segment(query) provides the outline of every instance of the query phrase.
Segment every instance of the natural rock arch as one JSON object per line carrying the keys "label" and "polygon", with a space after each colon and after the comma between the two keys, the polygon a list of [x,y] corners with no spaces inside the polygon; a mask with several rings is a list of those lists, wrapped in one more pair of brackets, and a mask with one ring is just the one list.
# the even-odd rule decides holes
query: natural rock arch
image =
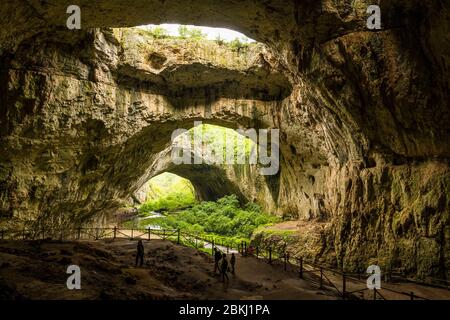
{"label": "natural rock arch", "polygon": [[[383,266],[400,266],[417,275],[437,275],[448,278],[449,244],[447,235],[449,222],[449,166],[450,148],[447,142],[450,128],[448,48],[441,30],[448,30],[450,20],[442,2],[410,0],[382,1],[383,31],[373,32],[365,29],[366,1],[226,1],[133,1],[81,1],[84,27],[108,27],[165,22],[193,23],[203,25],[232,27],[270,46],[264,61],[287,75],[292,85],[292,93],[266,111],[262,122],[282,130],[282,161],[275,212],[296,216],[312,223],[324,218],[317,231],[323,241],[317,245],[318,256],[349,270],[361,270],[374,260]],[[107,83],[111,76],[106,70],[115,62],[107,60],[115,46],[110,44],[108,32],[69,31],[65,29],[65,10],[69,2],[32,0],[2,3],[0,9],[5,27],[0,30],[1,56],[4,67],[0,79],[1,94],[5,97],[0,113],[3,152],[0,180],[2,187],[2,213],[7,216],[40,211],[51,205],[58,212],[54,199],[61,199],[60,210],[71,208],[71,217],[79,218],[115,207],[105,199],[121,197],[124,193],[115,186],[132,187],[127,170],[151,148],[138,148],[145,124],[154,115],[142,113],[141,105],[133,90],[125,94],[126,83],[112,86]],[[51,46],[56,43],[53,54],[44,53],[46,65],[39,62],[39,51]],[[79,56],[75,50],[82,44],[92,48],[86,56]],[[56,149],[59,130],[65,130],[64,147]],[[155,122],[169,124],[172,114],[154,118]],[[127,113],[127,125],[111,120]],[[127,150],[135,150],[138,154],[127,160],[124,156]],[[61,69],[61,61],[69,62],[77,68]],[[123,102],[111,103],[111,95],[123,98]],[[47,114],[55,113],[49,118],[39,117],[40,110]],[[102,172],[102,163],[115,163]],[[73,179],[79,169],[83,171],[81,179]],[[316,207],[314,199],[321,199],[321,205]],[[102,123],[115,123],[114,129]],[[188,118],[203,119],[204,114]],[[58,61],[47,58],[64,57]],[[105,171],[109,178],[103,181]],[[162,144],[155,152],[165,148]]]}
{"label": "natural rock arch", "polygon": [[[254,201],[259,198],[259,202],[265,208],[269,209],[275,205],[271,195],[270,189],[263,177],[259,175],[258,169],[258,165],[244,164],[208,164],[203,157],[203,164],[175,164],[172,157],[172,147],[169,147],[158,154],[157,158],[147,170],[145,174],[137,181],[135,189],[138,189],[145,184],[148,180],[165,172],[169,172],[188,179],[193,185],[199,200],[205,200],[209,201],[216,200],[226,195],[236,194],[241,203],[245,203],[249,201]],[[194,153],[191,153],[191,159],[194,159]],[[260,189],[255,188],[257,183]]]}

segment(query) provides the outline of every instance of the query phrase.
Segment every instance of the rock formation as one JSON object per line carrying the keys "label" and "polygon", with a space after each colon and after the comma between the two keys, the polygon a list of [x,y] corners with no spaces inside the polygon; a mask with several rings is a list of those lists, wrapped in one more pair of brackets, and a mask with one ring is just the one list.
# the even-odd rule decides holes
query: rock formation
{"label": "rock formation", "polygon": [[[239,189],[244,196],[255,199],[273,213],[308,222],[313,229],[303,243],[316,249],[298,248],[298,253],[329,261],[347,270],[362,270],[375,261],[384,268],[402,268],[411,275],[449,278],[450,260],[450,171],[449,52],[449,14],[441,1],[381,0],[382,30],[372,31],[366,29],[366,9],[371,3],[365,0],[315,1],[185,1],[78,1],[82,11],[82,30],[66,30],[66,1],[21,0],[1,3],[0,55],[3,66],[0,75],[1,106],[0,111],[0,213],[3,225],[13,226],[28,223],[81,223],[115,209],[122,200],[140,187],[170,141],[171,132],[177,128],[191,128],[195,119],[230,127],[280,128],[281,167],[278,175],[261,180],[250,173],[243,181],[236,174],[231,184],[252,186]],[[140,45],[143,36],[117,28],[170,21],[188,24],[228,27],[241,31],[262,43],[244,59],[236,55],[223,62],[200,46],[196,55],[189,46],[174,52],[175,45],[163,45],[154,40],[149,47]],[[255,179],[263,183],[263,188],[256,187]],[[267,190],[255,196],[254,190]]]}

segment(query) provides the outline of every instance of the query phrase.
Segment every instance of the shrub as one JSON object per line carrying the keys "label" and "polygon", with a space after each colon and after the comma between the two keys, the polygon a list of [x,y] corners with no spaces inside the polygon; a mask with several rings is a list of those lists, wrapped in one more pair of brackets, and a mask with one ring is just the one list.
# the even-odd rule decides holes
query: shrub
{"label": "shrub", "polygon": [[183,25],[179,25],[178,30],[179,38],[183,39],[200,40],[205,40],[208,36],[202,32],[200,28],[194,28],[196,27],[188,28],[190,27]]}
{"label": "shrub", "polygon": [[192,184],[187,180],[172,174],[165,173],[151,179],[149,183],[149,187],[148,200],[138,208],[140,215],[146,215],[152,211],[173,211],[179,209],[188,207],[192,205],[196,202],[194,190]]}
{"label": "shrub", "polygon": [[162,219],[158,219],[156,223],[160,225],[162,228],[175,229],[179,228],[189,232],[208,233],[230,237],[249,238],[253,232],[257,227],[277,222],[279,218],[263,212],[259,206],[255,204],[247,204],[243,209],[240,205],[236,195],[230,195],[222,198],[215,202],[202,202],[190,208],[176,214],[172,214]]}
{"label": "shrub", "polygon": [[249,45],[246,38],[242,38],[242,40],[238,38],[236,38],[230,42],[229,45],[232,50],[240,52],[238,51],[241,51],[247,49]]}

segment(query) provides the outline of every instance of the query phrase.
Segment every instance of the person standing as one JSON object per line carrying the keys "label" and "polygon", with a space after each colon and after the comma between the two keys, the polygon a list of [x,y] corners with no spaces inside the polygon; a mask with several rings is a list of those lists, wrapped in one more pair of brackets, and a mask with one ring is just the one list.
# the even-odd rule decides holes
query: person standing
{"label": "person standing", "polygon": [[222,257],[222,256],[221,252],[216,248],[214,248],[214,272],[215,274],[218,270],[220,274],[219,262]]}
{"label": "person standing", "polygon": [[138,265],[139,262],[139,266],[142,267],[144,258],[144,247],[141,239],[138,241],[137,250],[135,264],[136,268]]}
{"label": "person standing", "polygon": [[225,282],[225,277],[227,281],[226,280],[227,284],[229,282],[229,278],[227,274],[228,268],[228,263],[225,252],[224,254],[223,252],[221,266],[220,266],[222,277],[222,282],[226,283]]}
{"label": "person standing", "polygon": [[234,276],[235,272],[235,268],[236,258],[234,253],[232,253],[231,256],[230,260],[231,268],[231,272]]}

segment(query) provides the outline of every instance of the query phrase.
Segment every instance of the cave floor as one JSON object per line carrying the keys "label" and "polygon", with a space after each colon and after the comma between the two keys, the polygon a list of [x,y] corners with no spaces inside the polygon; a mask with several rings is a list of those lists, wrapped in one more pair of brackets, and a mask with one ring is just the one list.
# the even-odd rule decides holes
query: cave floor
{"label": "cave floor", "polygon": [[[108,241],[99,241],[62,242],[44,241],[0,241],[0,299],[339,299],[334,293],[326,290],[317,290],[316,285],[297,278],[296,273],[286,272],[281,268],[273,267],[264,262],[251,258],[242,258],[237,255],[236,276],[231,275],[228,287],[224,286],[219,276],[213,273],[213,261],[210,255],[193,249],[161,240],[144,241],[145,251],[144,267],[134,268],[134,255],[137,241],[124,240]],[[66,280],[70,275],[65,272],[70,264],[78,265],[81,270],[81,290],[69,290],[66,286]]]}
{"label": "cave floor", "polygon": [[[137,241],[123,240],[81,241],[77,242],[37,241],[0,241],[0,299],[260,299],[323,300],[340,299],[330,287],[320,291],[316,283],[299,279],[296,272],[284,271],[281,265],[272,266],[254,258],[244,258],[237,255],[236,276],[230,275],[229,285],[225,287],[219,276],[213,273],[213,258],[205,253],[167,241],[159,240],[144,241],[145,255],[143,267],[134,268],[134,257]],[[425,287],[413,284],[399,284],[397,289],[408,292],[413,291],[417,294],[434,299],[450,299],[450,291]],[[78,265],[81,270],[81,290],[68,290],[65,281],[70,275],[66,273],[67,267],[72,264]],[[394,295],[389,295],[388,299],[396,299]],[[353,283],[348,283],[350,290]],[[402,296],[397,298],[408,299]]]}

